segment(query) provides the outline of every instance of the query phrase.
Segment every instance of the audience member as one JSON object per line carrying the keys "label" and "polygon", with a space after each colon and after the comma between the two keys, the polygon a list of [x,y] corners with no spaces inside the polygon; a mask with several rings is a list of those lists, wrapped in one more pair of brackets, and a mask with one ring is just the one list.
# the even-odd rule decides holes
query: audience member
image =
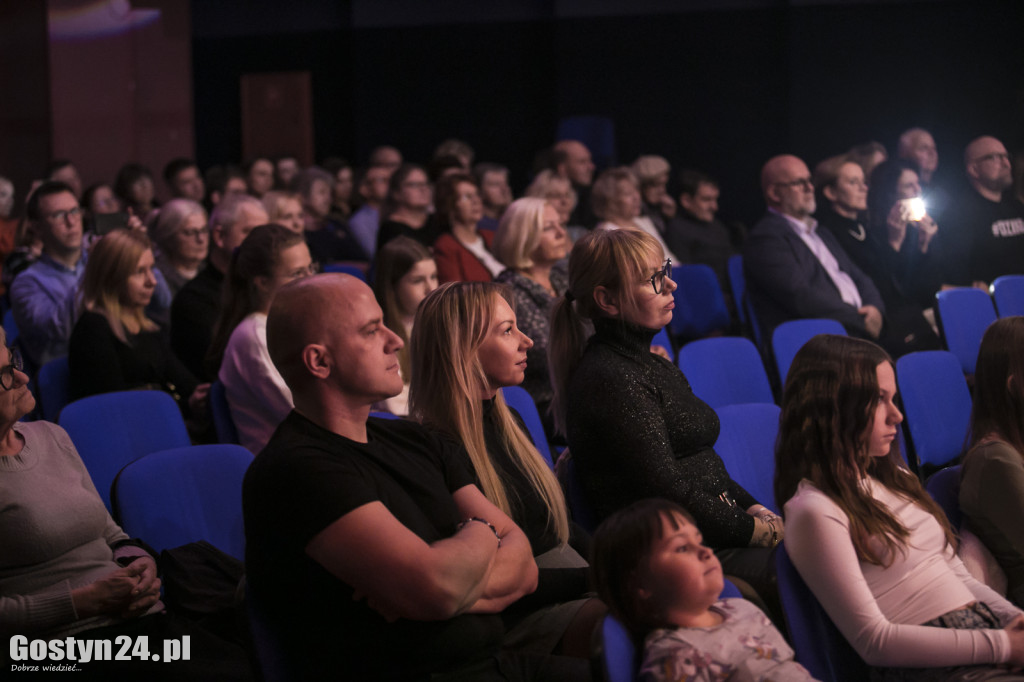
{"label": "audience member", "polygon": [[461,282],[445,284],[426,297],[417,312],[411,343],[413,370],[410,406],[414,418],[465,448],[466,462],[487,499],[513,519],[528,537],[539,570],[538,591],[502,612],[508,630],[504,644],[545,654],[557,652],[579,658],[579,677],[586,679],[594,628],[606,610],[600,602],[588,598],[586,555],[590,539],[582,529],[570,524],[568,508],[558,480],[533,443],[519,414],[507,405],[498,390],[522,382],[530,339],[517,328],[512,296],[505,287],[493,283]]}
{"label": "audience member", "polygon": [[224,288],[224,303],[215,327],[207,360],[207,371],[217,376],[224,386],[227,402],[242,445],[257,454],[267,443],[278,425],[294,407],[290,391],[270,359],[266,339],[266,319],[275,293],[285,283],[315,274],[309,250],[301,235],[276,224],[255,227],[233,253]]}
{"label": "audience member", "polygon": [[329,157],[322,162],[321,167],[333,177],[332,190],[332,204],[329,217],[336,222],[347,222],[352,214],[352,197],[354,186],[352,166],[345,160],[337,157]]}
{"label": "audience member", "polygon": [[272,190],[263,195],[262,202],[271,222],[284,226],[297,234],[304,235],[305,231],[305,221],[301,195],[295,192],[279,190]]}
{"label": "audience member", "polygon": [[676,215],[676,203],[667,192],[667,188],[671,167],[667,160],[662,157],[654,155],[645,155],[636,159],[630,168],[637,178],[642,202],[641,214],[650,219],[661,234],[665,234],[669,220]]}
{"label": "audience member", "polygon": [[182,198],[177,198],[169,201],[161,208],[154,225],[149,234],[157,248],[156,267],[162,274],[170,289],[172,296],[176,296],[186,283],[196,276],[207,259],[210,243],[210,237],[206,212],[200,204],[193,200]]}
{"label": "audience member", "polygon": [[61,182],[69,186],[76,199],[81,197],[83,186],[80,176],[77,169],[70,159],[54,159],[48,165],[43,174],[43,177],[50,181]]}
{"label": "audience member", "polygon": [[[13,216],[14,202],[15,198],[13,183],[7,178],[0,176],[0,264],[2,264],[15,249],[17,244],[19,218]],[[0,295],[5,291],[6,287],[0,286]]]}
{"label": "audience member", "polygon": [[[148,638],[151,643],[189,637],[191,656],[169,665],[165,662],[80,660],[74,664],[76,678],[92,680],[137,679],[156,680],[252,680],[248,659],[239,647],[225,642],[163,608],[156,560],[139,540],[133,540],[112,520],[67,432],[47,421],[21,421],[36,406],[19,358],[6,348],[6,338],[0,329],[0,432],[0,530],[5,549],[0,564],[0,635],[7,639],[17,635],[63,644],[69,636],[88,641]],[[13,664],[5,646],[0,663]]]}
{"label": "audience member", "polygon": [[679,173],[680,191],[678,215],[669,221],[665,240],[671,251],[677,255],[680,263],[697,263],[709,265],[715,272],[724,292],[731,289],[728,284],[728,259],[739,252],[742,242],[742,234],[737,234],[717,218],[720,190],[717,182],[706,173],[685,169]]}
{"label": "audience member", "polygon": [[570,224],[571,217],[576,206],[577,196],[569,180],[546,168],[538,173],[525,192],[525,196],[545,199],[554,207],[559,216],[559,222],[568,233],[572,241],[579,239],[589,231],[585,227]]}
{"label": "audience member", "polygon": [[247,187],[244,174],[239,167],[232,165],[217,165],[209,168],[205,176],[205,184],[207,191],[207,196],[204,204],[209,212],[227,195],[234,193],[246,193]]}
{"label": "audience member", "polygon": [[261,198],[267,192],[274,188],[274,164],[268,157],[254,157],[243,164],[242,169],[248,192],[256,198]]}
{"label": "audience member", "polygon": [[397,170],[403,163],[403,157],[400,151],[396,147],[384,145],[376,147],[370,154],[368,161],[368,166],[382,166],[388,169],[392,173]]}
{"label": "audience member", "polygon": [[12,218],[15,199],[13,183],[6,177],[0,176],[0,219],[6,220]]}
{"label": "audience member", "polygon": [[919,128],[913,128],[906,131],[900,136],[897,151],[897,158],[911,161],[916,164],[923,195],[928,202],[930,212],[937,220],[941,220],[945,211],[951,204],[948,192],[938,184],[936,176],[939,160],[936,144],[931,134],[926,130]]}
{"label": "audience member", "polygon": [[363,250],[357,241],[349,235],[344,224],[331,220],[332,193],[333,179],[329,173],[317,167],[303,169],[296,177],[294,183],[303,203],[304,234],[312,256],[317,262],[328,263],[343,261],[368,261],[369,257]]}
{"label": "audience member", "polygon": [[293,181],[296,176],[301,170],[299,160],[293,155],[284,155],[276,158],[274,162],[274,187],[284,190],[292,188]]}
{"label": "audience member", "polygon": [[493,255],[490,250],[494,237],[494,231],[481,231],[476,228],[484,213],[477,184],[471,175],[464,173],[456,173],[443,178],[438,184],[435,202],[437,224],[441,232],[433,247],[440,282],[461,281],[490,281],[505,268]]}
{"label": "audience member", "polygon": [[85,213],[92,216],[119,213],[122,209],[122,205],[110,185],[103,183],[95,183],[87,188],[82,195],[81,206]]}
{"label": "audience member", "polygon": [[432,191],[426,172],[419,166],[412,164],[405,164],[391,174],[387,195],[381,209],[381,219],[377,239],[377,250],[396,236],[407,236],[416,240],[428,247],[432,246],[438,235],[438,227],[433,221],[429,221],[429,214],[432,204]]}
{"label": "audience member", "polygon": [[550,441],[556,433],[549,409],[553,393],[548,367],[548,351],[550,332],[550,315],[558,298],[564,295],[568,285],[564,261],[571,246],[557,212],[551,203],[539,198],[524,198],[513,202],[505,212],[494,239],[493,253],[508,268],[495,279],[509,286],[516,304],[515,309],[519,327],[534,343],[527,351],[527,364],[523,386],[530,394],[536,404]]}
{"label": "audience member", "polygon": [[432,291],[438,287],[437,267],[429,249],[413,239],[406,237],[396,237],[383,247],[378,254],[374,272],[374,293],[378,303],[382,307],[384,325],[401,339],[403,346],[396,351],[404,387],[399,394],[386,398],[374,407],[401,416],[408,416],[409,383],[412,376],[408,343],[413,329],[416,311],[421,301]]}
{"label": "audience member", "polygon": [[144,165],[136,163],[129,163],[121,167],[115,180],[114,190],[125,209],[136,216],[144,222],[148,221],[151,212],[159,205],[155,197],[155,185],[151,171]]}
{"label": "audience member", "polygon": [[642,203],[638,182],[634,173],[627,167],[610,168],[603,172],[594,183],[591,198],[594,215],[601,221],[596,228],[610,230],[625,228],[634,228],[647,233],[656,239],[668,258],[680,262],[666,244],[662,235],[650,219],[641,215]]}
{"label": "audience member", "polygon": [[1001,318],[989,326],[981,342],[976,368],[970,428],[970,448],[963,461],[959,500],[968,527],[992,553],[1007,577],[1009,598],[1019,606],[1024,603],[1024,541],[1020,521],[1024,512],[1024,352],[1024,316]]}
{"label": "audience member", "polygon": [[267,223],[269,218],[260,201],[248,195],[233,193],[223,198],[210,217],[210,245],[207,263],[194,278],[184,285],[174,299],[171,308],[171,346],[177,356],[194,375],[205,381],[212,381],[214,375],[206,373],[204,364],[210,344],[213,327],[221,311],[223,281],[233,252],[255,226]]}
{"label": "audience member", "polygon": [[170,394],[178,403],[185,415],[202,415],[210,385],[199,385],[195,377],[170,350],[165,336],[145,313],[158,283],[153,270],[155,261],[149,240],[141,231],[119,229],[111,232],[93,245],[82,281],[78,316],[69,341],[70,396],[74,399],[105,392],[147,388],[162,390]]}
{"label": "audience member", "polygon": [[970,187],[949,210],[941,236],[936,244],[943,267],[943,283],[959,286],[977,286],[986,288],[1000,275],[1024,273],[1024,205],[1011,192],[1012,180],[1009,156],[1003,144],[994,137],[984,136],[972,141],[965,150],[965,166]]}
{"label": "audience member", "polygon": [[481,229],[495,230],[505,210],[513,200],[512,191],[508,181],[509,172],[507,167],[499,164],[491,163],[479,163],[474,167],[473,174],[480,189],[484,215],[480,223]]}
{"label": "audience member", "polygon": [[444,178],[450,175],[466,173],[463,161],[460,157],[453,154],[446,154],[448,155],[435,156],[428,164],[426,169],[429,181],[432,185],[436,185]]}
{"label": "audience member", "polygon": [[590,187],[593,181],[595,167],[589,149],[581,142],[574,140],[562,140],[553,146],[552,170],[562,177],[569,180],[577,197],[577,204],[569,221],[569,225],[578,225],[591,230],[597,223],[599,218],[593,214],[590,198]]}
{"label": "audience member", "polygon": [[357,240],[367,254],[372,259],[376,253],[379,228],[381,219],[380,212],[389,192],[389,182],[392,172],[387,166],[371,166],[360,173],[357,183],[358,193],[362,201],[362,205],[349,219],[349,231],[353,238]]}
{"label": "audience member", "polygon": [[18,342],[25,355],[29,374],[33,373],[50,360],[67,355],[73,317],[74,295],[84,270],[82,213],[72,188],[63,182],[46,181],[30,196],[26,208],[26,217],[31,223],[32,234],[38,237],[42,244],[41,256],[14,278],[9,291],[14,320],[19,330]]}
{"label": "audience member", "polygon": [[301,679],[335,678],[342,660],[346,677],[419,680],[437,672],[477,680],[521,678],[525,661],[499,649],[503,633],[499,612],[536,588],[537,570],[525,534],[475,487],[461,451],[413,422],[367,418],[372,404],[402,390],[396,354],[402,341],[382,324],[382,312],[366,284],[343,274],[325,274],[291,283],[278,290],[268,315],[268,352],[293,394],[295,407],[247,471],[243,489],[248,587],[271,619],[283,625],[284,643]]}
{"label": "audience member", "polygon": [[812,217],[816,207],[813,184],[807,166],[796,156],[782,155],[770,159],[762,169],[761,182],[768,213],[752,229],[742,253],[748,292],[761,326],[766,334],[783,321],[805,318],[832,318],[842,323],[850,334],[876,339],[882,335],[884,307],[881,296],[872,281],[850,259],[830,231],[818,229],[817,221]]}
{"label": "audience member", "polygon": [[164,179],[171,193],[172,198],[184,198],[200,204],[206,196],[206,190],[203,178],[197,165],[192,159],[184,158],[175,158],[164,167],[163,174]]}
{"label": "audience member", "polygon": [[448,156],[457,157],[463,173],[470,173],[475,157],[475,152],[471,146],[466,142],[462,140],[454,138],[449,138],[440,143],[435,150],[432,158],[435,159]]}
{"label": "audience member", "polygon": [[719,599],[724,583],[721,565],[713,550],[704,545],[703,537],[692,516],[679,505],[663,499],[645,499],[623,508],[604,521],[595,533],[591,574],[598,593],[614,616],[625,625],[635,640],[644,642],[640,679],[656,682],[675,682],[679,680],[812,680],[808,672],[794,661],[794,652],[762,611],[745,599]]}
{"label": "audience member", "polygon": [[[714,448],[720,427],[714,410],[694,395],[685,377],[671,361],[650,351],[653,336],[671,321],[675,286],[660,245],[647,233],[626,229],[613,231],[595,230],[575,244],[569,259],[569,287],[552,312],[549,354],[554,391],[553,410],[557,427],[567,438],[587,503],[598,521],[642,497],[663,497],[688,506],[729,574],[748,582],[764,600],[775,602],[774,571],[770,550],[783,538],[782,520],[756,500],[730,477]],[[594,334],[587,339],[586,320],[593,323]]]}
{"label": "audience member", "polygon": [[793,564],[833,622],[868,665],[878,667],[871,679],[919,680],[1022,679],[1003,670],[984,671],[978,665],[1024,664],[1024,621],[1021,611],[970,575],[956,555],[957,541],[944,513],[923,488],[917,475],[906,469],[897,445],[901,414],[895,403],[897,390],[892,359],[877,345],[849,336],[818,335],[806,343],[796,355],[785,383],[776,453],[775,498],[783,504],[787,530],[785,545]]}
{"label": "audience member", "polygon": [[888,154],[886,148],[880,142],[874,141],[864,143],[853,146],[848,152],[846,156],[852,161],[861,167],[865,178],[870,178],[875,167],[888,159]]}

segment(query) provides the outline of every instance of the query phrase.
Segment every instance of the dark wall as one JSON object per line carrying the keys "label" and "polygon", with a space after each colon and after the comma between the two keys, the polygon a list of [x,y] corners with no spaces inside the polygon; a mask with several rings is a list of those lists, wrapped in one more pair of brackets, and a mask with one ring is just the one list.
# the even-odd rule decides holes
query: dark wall
{"label": "dark wall", "polygon": [[[723,184],[723,214],[750,221],[761,211],[757,171],[768,156],[785,151],[804,156],[811,165],[858,142],[877,139],[894,151],[898,133],[917,124],[934,131],[941,155],[940,172],[958,178],[962,146],[977,134],[992,133],[1012,146],[1024,142],[1024,45],[1018,34],[1024,22],[1024,3],[1007,1],[891,2],[807,4],[783,2],[751,2],[726,10],[704,9],[708,3],[681,3],[679,12],[632,9],[628,3],[602,3],[604,16],[588,16],[562,2],[519,3],[516,9],[528,19],[459,23],[450,3],[399,3],[405,13],[418,6],[420,15],[394,18],[392,26],[364,27],[337,14],[331,25],[317,32],[290,25],[274,35],[272,17],[265,17],[258,36],[225,37],[197,29],[194,43],[198,154],[205,164],[238,157],[238,77],[245,72],[309,68],[314,76],[317,157],[338,153],[360,162],[376,144],[396,144],[413,160],[425,161],[436,144],[450,135],[465,138],[478,149],[478,159],[503,161],[513,168],[514,185],[523,186],[535,151],[551,142],[559,116],[596,113],[615,119],[619,160],[628,162],[641,153],[661,153],[677,167],[696,166],[717,175]],[[193,4],[196,24],[203,22],[203,3]],[[357,3],[334,3],[330,6],[360,9]]]}

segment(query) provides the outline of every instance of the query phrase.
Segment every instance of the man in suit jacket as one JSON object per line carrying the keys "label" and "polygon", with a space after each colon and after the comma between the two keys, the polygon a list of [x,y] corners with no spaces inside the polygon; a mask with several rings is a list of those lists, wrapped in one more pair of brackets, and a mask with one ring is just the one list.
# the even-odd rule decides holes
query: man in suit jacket
{"label": "man in suit jacket", "polygon": [[822,317],[840,321],[851,335],[878,341],[882,333],[884,305],[876,286],[850,259],[828,230],[817,230],[817,222],[811,216],[815,209],[814,190],[809,170],[801,159],[789,154],[771,158],[762,169],[762,188],[769,212],[753,228],[745,245],[743,257],[747,288],[759,320],[766,333],[782,322],[793,319]]}

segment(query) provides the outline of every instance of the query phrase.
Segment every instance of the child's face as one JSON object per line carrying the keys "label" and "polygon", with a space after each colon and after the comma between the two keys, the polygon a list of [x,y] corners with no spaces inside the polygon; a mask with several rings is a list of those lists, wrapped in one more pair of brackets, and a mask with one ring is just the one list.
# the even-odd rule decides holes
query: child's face
{"label": "child's face", "polygon": [[702,535],[698,528],[679,515],[672,518],[662,517],[662,537],[653,544],[649,558],[641,564],[638,585],[641,598],[645,599],[656,613],[662,614],[667,624],[685,625],[687,616],[703,614],[718,598],[723,588],[723,578],[720,562],[711,550],[702,544]]}

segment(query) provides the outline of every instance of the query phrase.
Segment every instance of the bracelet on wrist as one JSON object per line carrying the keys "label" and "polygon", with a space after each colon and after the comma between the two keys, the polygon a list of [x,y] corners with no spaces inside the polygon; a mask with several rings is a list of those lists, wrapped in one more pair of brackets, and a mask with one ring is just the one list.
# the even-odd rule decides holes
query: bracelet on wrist
{"label": "bracelet on wrist", "polygon": [[501,538],[495,526],[485,519],[478,517],[470,517],[465,519],[458,524],[456,529],[457,531],[461,530],[471,522],[475,522],[483,524],[489,528],[494,534],[498,542],[499,549],[501,545]]}

